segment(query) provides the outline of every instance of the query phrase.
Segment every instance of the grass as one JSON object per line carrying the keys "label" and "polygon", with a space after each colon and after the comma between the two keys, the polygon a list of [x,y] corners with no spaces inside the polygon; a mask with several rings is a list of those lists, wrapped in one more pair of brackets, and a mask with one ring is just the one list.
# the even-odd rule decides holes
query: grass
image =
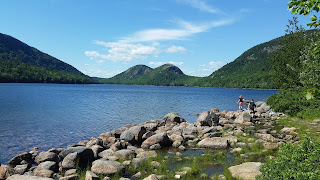
{"label": "grass", "polygon": [[289,127],[295,127],[298,129],[294,132],[297,132],[300,138],[300,140],[303,140],[306,134],[307,135],[318,142],[320,140],[320,136],[319,131],[320,125],[316,124],[316,125],[311,123],[311,122],[294,118],[284,118],[279,120],[279,125],[281,125]]}

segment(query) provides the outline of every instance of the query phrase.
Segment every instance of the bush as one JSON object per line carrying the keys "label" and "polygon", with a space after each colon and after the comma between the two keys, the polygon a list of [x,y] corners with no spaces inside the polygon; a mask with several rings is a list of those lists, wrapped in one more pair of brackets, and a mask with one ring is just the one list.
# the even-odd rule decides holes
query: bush
{"label": "bush", "polygon": [[279,148],[278,156],[274,159],[270,160],[266,163],[261,166],[260,170],[262,174],[257,177],[257,179],[270,180],[281,179],[297,179],[301,180],[306,179],[319,179],[320,175],[320,155],[319,157],[320,149],[320,142],[314,142],[310,137],[306,137],[302,144],[297,145],[287,144]]}
{"label": "bush", "polygon": [[282,112],[290,116],[296,117],[304,119],[309,120],[315,119],[320,117],[320,99],[317,95],[315,98],[307,100],[306,95],[307,89],[305,88],[295,88],[293,89],[281,90],[280,94],[275,94],[268,98],[267,100],[267,104],[269,104],[273,110],[278,112]]}

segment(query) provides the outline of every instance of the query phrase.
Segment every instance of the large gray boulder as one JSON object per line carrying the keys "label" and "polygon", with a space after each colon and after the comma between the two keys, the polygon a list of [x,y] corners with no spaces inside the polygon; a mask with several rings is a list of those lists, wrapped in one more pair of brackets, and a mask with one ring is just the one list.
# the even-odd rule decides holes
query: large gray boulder
{"label": "large gray boulder", "polygon": [[41,163],[35,168],[34,173],[35,174],[33,175],[42,177],[51,178],[53,176],[54,172],[57,172],[58,168],[57,163],[53,161],[46,161]]}
{"label": "large gray boulder", "polygon": [[105,158],[109,156],[113,156],[114,155],[114,151],[110,149],[106,149],[108,150],[105,150],[99,153],[98,156],[102,158]]}
{"label": "large gray boulder", "polygon": [[128,132],[130,132],[134,135],[136,143],[139,145],[142,143],[142,139],[143,135],[147,132],[146,128],[143,126],[134,126],[130,128],[129,128]]}
{"label": "large gray boulder", "polygon": [[54,180],[51,178],[46,178],[37,176],[23,175],[16,174],[14,175],[9,177],[7,180]]}
{"label": "large gray boulder", "polygon": [[57,154],[56,154],[52,152],[41,152],[37,157],[36,155],[35,161],[38,165],[39,164],[46,161],[53,161],[58,162],[59,160]]}
{"label": "large gray boulder", "polygon": [[196,126],[213,126],[218,124],[219,122],[219,116],[215,113],[211,111],[206,111],[202,112],[195,123]]}
{"label": "large gray boulder", "polygon": [[60,153],[59,154],[60,159],[64,159],[68,154],[76,152],[79,156],[79,160],[78,167],[81,168],[87,168],[88,164],[90,166],[94,159],[94,154],[92,150],[92,149],[86,147],[80,146],[76,147],[70,147],[64,150]]}
{"label": "large gray boulder", "polygon": [[128,131],[124,131],[122,134],[121,132],[120,139],[128,142],[132,144],[136,143],[135,142],[135,136],[132,132]]}
{"label": "large gray boulder", "polygon": [[20,165],[22,161],[26,161],[28,164],[32,164],[34,160],[33,159],[32,154],[30,153],[25,152],[25,153],[20,154],[14,157],[8,161],[8,163],[11,167],[15,167],[16,165]]}
{"label": "large gray boulder", "polygon": [[171,112],[164,116],[163,120],[164,120],[166,124],[171,123],[177,123],[179,124],[186,121],[178,114],[174,112]]}
{"label": "large gray boulder", "polygon": [[198,143],[198,146],[202,148],[206,148],[219,149],[223,149],[227,148],[228,144],[228,140],[226,138],[218,137],[213,137],[211,138],[205,138]]}
{"label": "large gray boulder", "polygon": [[[30,169],[31,165],[27,164],[23,164],[25,165],[18,165],[14,168],[14,172],[15,174],[19,174],[22,175]],[[0,178],[1,180],[1,176]]]}
{"label": "large gray boulder", "polygon": [[127,149],[124,149],[117,151],[114,153],[114,157],[115,156],[120,159],[125,160],[131,159],[135,157],[136,153],[132,150]]}
{"label": "large gray boulder", "polygon": [[79,161],[79,154],[76,152],[72,153],[71,153],[66,156],[63,160],[61,165],[64,170],[68,169],[72,169],[77,167],[78,166],[77,164]]}
{"label": "large gray boulder", "polygon": [[250,122],[251,118],[251,116],[250,115],[246,113],[244,113],[240,114],[235,120],[234,123],[238,125],[240,125],[247,122]]}
{"label": "large gray boulder", "polygon": [[260,167],[262,163],[260,162],[248,162],[238,165],[229,167],[228,169],[230,172],[232,176],[232,177],[243,180],[255,180],[255,176],[260,175],[261,173],[259,170]]}
{"label": "large gray boulder", "polygon": [[115,161],[103,160],[97,160],[92,163],[91,171],[96,174],[109,175],[109,174],[120,173],[124,173],[124,171],[125,167],[120,163]]}
{"label": "large gray boulder", "polygon": [[161,147],[165,147],[173,145],[172,144],[172,142],[167,135],[167,133],[163,132],[162,133],[158,133],[148,138],[143,142],[141,146],[143,149],[147,149],[156,144],[160,144]]}

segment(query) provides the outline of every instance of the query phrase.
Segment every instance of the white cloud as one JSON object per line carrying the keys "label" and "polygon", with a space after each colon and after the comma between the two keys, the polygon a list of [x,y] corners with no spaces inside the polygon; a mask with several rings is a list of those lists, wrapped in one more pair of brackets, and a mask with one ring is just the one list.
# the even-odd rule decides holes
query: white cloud
{"label": "white cloud", "polygon": [[149,42],[160,41],[179,40],[183,40],[192,35],[195,34],[207,31],[211,28],[225,25],[229,24],[233,22],[233,19],[228,19],[226,20],[221,20],[213,21],[201,24],[193,24],[189,22],[181,20],[176,21],[176,22],[180,27],[181,28],[173,29],[150,29],[139,31],[135,33],[131,36],[124,38],[119,41],[127,43],[131,42]]}
{"label": "white cloud", "polygon": [[220,61],[212,61],[207,64],[203,64],[199,66],[204,68],[201,70],[203,71],[214,71],[220,68],[224,65],[226,64]]}
{"label": "white cloud", "polygon": [[96,41],[95,43],[102,46],[109,48],[108,53],[109,54],[101,54],[95,51],[86,51],[84,54],[92,59],[101,59],[115,61],[113,62],[122,61],[127,62],[135,60],[141,60],[145,59],[150,56],[156,56],[158,53],[158,49],[152,46],[147,46],[140,44],[127,43],[115,42],[108,42]]}
{"label": "white cloud", "polygon": [[172,64],[178,66],[178,65],[182,65],[185,63],[183,62],[178,62],[170,61],[168,62],[149,62],[149,65],[158,66],[160,66],[166,64]]}
{"label": "white cloud", "polygon": [[186,50],[184,47],[172,45],[172,46],[166,49],[165,51],[168,53],[174,53],[181,52],[185,52]]}
{"label": "white cloud", "polygon": [[84,69],[86,70],[81,70],[82,73],[83,71],[83,73],[92,77],[108,78],[112,77],[122,72],[123,71],[118,70],[108,71],[97,69]]}
{"label": "white cloud", "polygon": [[222,13],[219,9],[215,8],[212,7],[204,2],[205,1],[199,0],[180,0],[178,1],[183,2],[190,5],[192,7],[200,10],[201,11],[211,13]]}

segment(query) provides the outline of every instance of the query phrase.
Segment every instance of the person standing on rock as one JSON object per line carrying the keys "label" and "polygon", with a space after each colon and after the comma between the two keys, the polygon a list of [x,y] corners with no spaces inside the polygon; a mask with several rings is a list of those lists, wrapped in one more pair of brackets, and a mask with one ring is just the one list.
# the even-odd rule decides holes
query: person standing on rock
{"label": "person standing on rock", "polygon": [[255,114],[255,109],[256,105],[254,101],[254,99],[251,99],[250,103],[249,101],[249,106],[248,106],[250,110],[250,114],[252,114],[251,118],[253,119]]}
{"label": "person standing on rock", "polygon": [[243,110],[243,106],[242,108],[244,100],[244,99],[242,95],[241,96],[240,94],[239,99],[237,102],[239,105],[239,110]]}

